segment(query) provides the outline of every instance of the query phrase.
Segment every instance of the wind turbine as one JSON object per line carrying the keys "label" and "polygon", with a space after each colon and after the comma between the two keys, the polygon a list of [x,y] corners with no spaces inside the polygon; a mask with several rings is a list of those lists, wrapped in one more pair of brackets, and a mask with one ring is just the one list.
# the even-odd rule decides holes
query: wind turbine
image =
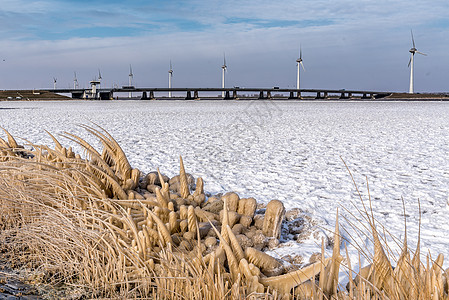
{"label": "wind turbine", "polygon": [[101,87],[101,82],[102,78],[101,73],[99,68],[98,70],[98,74],[99,88]]}
{"label": "wind turbine", "polygon": [[56,88],[57,78],[55,77],[53,77],[54,87],[55,90]]}
{"label": "wind turbine", "polygon": [[[225,56],[225,52],[224,54],[224,62],[221,68],[222,68],[222,87],[224,90],[225,86],[225,74],[227,70],[226,60]],[[226,97],[225,96],[225,91],[222,91],[222,98]]]}
{"label": "wind turbine", "polygon": [[74,85],[74,89],[77,89],[79,86],[77,78],[76,72],[74,72],[74,81],[73,79]]}
{"label": "wind turbine", "polygon": [[[129,80],[129,86],[131,89],[132,85],[133,75],[131,64],[130,63],[130,67]],[[129,94],[129,98],[132,98],[132,93],[130,90]]]}
{"label": "wind turbine", "polygon": [[426,56],[428,55],[421,52],[420,52],[416,49],[414,39],[412,30],[411,29],[412,47],[409,51],[411,54],[411,55],[408,66],[410,67],[410,82],[409,93],[412,94],[414,93],[414,57],[415,53],[421,54],[422,55]]}
{"label": "wind turbine", "polygon": [[297,64],[297,82],[296,87],[299,91],[300,87],[300,68],[302,67],[305,72],[304,64],[303,66],[302,52],[301,45],[300,47],[300,54],[298,59],[296,60]]}
{"label": "wind turbine", "polygon": [[[170,68],[168,72],[169,73],[168,78],[169,82],[168,80],[168,86],[170,90],[172,88],[172,82],[173,72],[171,60],[170,61]],[[172,92],[170,91],[168,93],[168,97],[171,98],[172,96]]]}

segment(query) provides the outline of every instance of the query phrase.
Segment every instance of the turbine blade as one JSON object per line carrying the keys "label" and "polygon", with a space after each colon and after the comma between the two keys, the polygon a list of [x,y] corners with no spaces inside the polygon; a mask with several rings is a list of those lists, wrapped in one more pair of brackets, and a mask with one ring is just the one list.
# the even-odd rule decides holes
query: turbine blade
{"label": "turbine blade", "polygon": [[170,59],[170,70],[172,70],[172,63]]}
{"label": "turbine blade", "polygon": [[408,64],[408,67],[410,67],[411,61],[412,59],[411,56]]}
{"label": "turbine blade", "polygon": [[416,52],[416,53],[426,56],[427,56],[427,54],[417,51]]}
{"label": "turbine blade", "polygon": [[302,48],[300,44],[300,57],[298,58],[302,59]]}
{"label": "turbine blade", "polygon": [[411,29],[411,34],[412,40],[413,48],[415,48],[415,43],[413,33]]}
{"label": "turbine blade", "polygon": [[224,55],[224,65],[226,68],[226,61],[225,52]]}
{"label": "turbine blade", "polygon": [[302,67],[305,72],[305,68],[302,61],[301,60],[300,64]]}

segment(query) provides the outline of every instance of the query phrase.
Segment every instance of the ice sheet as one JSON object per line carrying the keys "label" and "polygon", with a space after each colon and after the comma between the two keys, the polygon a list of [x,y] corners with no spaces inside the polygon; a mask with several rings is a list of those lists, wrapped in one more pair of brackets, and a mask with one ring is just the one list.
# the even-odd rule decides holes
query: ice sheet
{"label": "ice sheet", "polygon": [[[204,178],[206,191],[213,193],[236,191],[241,197],[252,196],[262,203],[276,198],[283,201],[287,209],[299,207],[317,223],[314,230],[332,236],[327,230],[333,230],[338,206],[344,236],[351,242],[369,240],[364,238],[353,240],[356,236],[349,223],[361,218],[355,207],[363,208],[345,163],[350,168],[364,200],[368,200],[368,182],[374,217],[385,227],[385,231],[401,240],[404,236],[404,222],[402,198],[405,204],[409,246],[414,250],[418,235],[418,198],[422,209],[421,252],[425,256],[429,250],[433,258],[439,253],[448,254],[449,240],[446,236],[449,231],[448,213],[449,161],[449,102],[343,102],[242,101],[69,101],[65,102],[0,102],[0,118],[0,124],[14,135],[38,143],[52,144],[44,129],[56,134],[66,131],[82,136],[95,145],[96,140],[76,125],[95,122],[112,134],[123,148],[133,166],[145,172],[153,171],[158,167],[170,177],[178,172],[178,156],[182,155],[188,172]],[[279,255],[297,253],[307,260],[311,253],[320,251],[320,240],[312,235],[301,244],[290,243],[274,251]],[[358,252],[351,246],[349,251],[354,266],[358,261]],[[387,242],[395,254],[401,242],[396,243],[389,237]],[[61,138],[62,143],[68,146],[70,142]],[[362,228],[362,223],[355,222],[356,227]]]}

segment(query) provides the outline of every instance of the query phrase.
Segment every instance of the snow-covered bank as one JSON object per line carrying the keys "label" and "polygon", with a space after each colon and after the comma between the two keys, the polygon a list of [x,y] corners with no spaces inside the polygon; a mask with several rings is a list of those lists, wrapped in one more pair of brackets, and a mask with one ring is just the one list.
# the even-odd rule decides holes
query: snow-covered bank
{"label": "snow-covered bank", "polygon": [[[1,102],[0,107],[13,109],[0,109],[0,125],[15,136],[25,138],[35,143],[52,144],[51,139],[45,133],[44,129],[56,134],[66,131],[91,139],[77,124],[95,122],[110,132],[117,140],[127,154],[132,165],[147,173],[157,168],[171,176],[178,172],[178,156],[182,154],[188,172],[204,178],[206,190],[212,193],[236,191],[243,197],[252,196],[259,201],[267,202],[272,199],[282,200],[287,208],[298,207],[320,224],[319,228],[333,230],[337,207],[346,207],[350,212],[357,213],[354,206],[361,207],[354,185],[342,159],[347,163],[364,198],[368,200],[366,182],[368,178],[374,215],[394,237],[402,238],[404,230],[402,197],[405,201],[409,244],[412,250],[416,244],[418,232],[418,198],[421,202],[422,216],[422,254],[430,250],[434,258],[439,253],[447,254],[449,243],[445,236],[449,230],[447,221],[449,174],[449,102],[416,103],[314,102],[161,101],[124,101],[102,102],[71,101],[67,102]],[[279,254],[295,251],[307,258],[313,252],[319,251],[319,241],[312,237],[301,244],[277,249]],[[353,232],[345,220],[341,219],[342,226],[348,230],[347,238]],[[345,210],[340,209],[340,213],[352,219]],[[352,257],[356,260],[356,251],[352,250]],[[399,247],[391,243],[394,250]]]}

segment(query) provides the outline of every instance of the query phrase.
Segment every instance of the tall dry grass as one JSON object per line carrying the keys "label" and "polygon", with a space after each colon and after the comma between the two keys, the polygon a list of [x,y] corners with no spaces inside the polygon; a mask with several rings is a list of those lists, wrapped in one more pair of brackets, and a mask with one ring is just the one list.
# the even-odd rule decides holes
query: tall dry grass
{"label": "tall dry grass", "polygon": [[[298,270],[268,276],[260,271],[276,261],[267,255],[241,248],[228,224],[226,199],[224,206],[225,220],[223,224],[210,221],[221,244],[207,252],[201,238],[199,220],[206,212],[190,210],[183,213],[181,207],[176,207],[167,186],[162,183],[153,195],[142,195],[137,188],[140,172],[132,168],[120,147],[107,132],[98,127],[84,126],[87,131],[100,139],[103,149],[99,152],[77,135],[65,134],[68,139],[84,147],[86,155],[83,159],[69,148],[64,148],[54,136],[55,147],[29,144],[27,150],[17,144],[14,138],[6,131],[7,141],[0,138],[0,256],[3,263],[14,269],[27,270],[29,282],[81,288],[87,298],[187,299],[448,299],[448,274],[442,268],[443,254],[434,259],[428,256],[424,265],[420,260],[420,246],[412,253],[407,247],[407,241],[403,241],[402,252],[397,260],[393,260],[377,229],[379,225],[362,201],[360,212],[364,217],[374,245],[371,264],[357,272],[352,272],[349,257],[340,253],[341,243],[338,220],[334,231],[334,247],[331,257],[326,257],[323,243],[321,258],[315,263]],[[180,176],[181,192],[178,196],[192,205],[201,198],[201,190],[190,196],[183,164],[181,160]],[[343,263],[349,271],[348,287],[339,286],[338,274]],[[177,243],[181,233],[188,238],[186,243]],[[65,295],[69,298],[69,287]]]}

